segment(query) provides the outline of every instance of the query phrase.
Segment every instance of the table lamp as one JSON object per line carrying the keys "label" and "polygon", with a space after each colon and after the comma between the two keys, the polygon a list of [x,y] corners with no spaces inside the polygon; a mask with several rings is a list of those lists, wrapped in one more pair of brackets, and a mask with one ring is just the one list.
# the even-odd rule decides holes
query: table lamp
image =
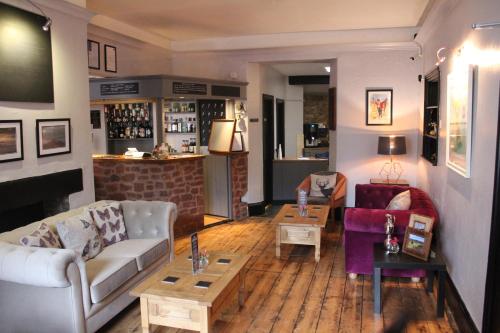
{"label": "table lamp", "polygon": [[398,182],[403,172],[403,170],[399,162],[393,162],[393,155],[401,155],[406,154],[406,140],[405,136],[388,135],[390,136],[378,136],[378,155],[390,155],[390,161],[385,163],[382,167],[379,173],[380,177],[387,180],[387,184],[392,175]]}

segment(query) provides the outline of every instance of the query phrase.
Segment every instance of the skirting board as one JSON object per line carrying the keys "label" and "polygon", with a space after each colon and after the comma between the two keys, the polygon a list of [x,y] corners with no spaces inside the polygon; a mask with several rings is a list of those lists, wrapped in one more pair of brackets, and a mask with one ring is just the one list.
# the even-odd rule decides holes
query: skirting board
{"label": "skirting board", "polygon": [[465,333],[480,333],[476,326],[471,317],[459,293],[449,275],[447,277],[445,284],[445,299],[448,306],[454,318],[456,324],[460,332]]}

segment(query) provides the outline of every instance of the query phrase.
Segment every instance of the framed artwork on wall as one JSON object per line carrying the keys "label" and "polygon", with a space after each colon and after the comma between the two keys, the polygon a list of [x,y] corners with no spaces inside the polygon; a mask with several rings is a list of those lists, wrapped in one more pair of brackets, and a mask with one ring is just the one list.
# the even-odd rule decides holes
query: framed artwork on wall
{"label": "framed artwork on wall", "polygon": [[91,70],[92,69],[100,70],[100,43],[96,41],[91,40],[87,40],[88,56],[88,66]]}
{"label": "framed artwork on wall", "polygon": [[71,153],[71,133],[70,118],[64,119],[36,119],[36,126],[37,148],[37,154],[39,158],[42,157]]}
{"label": "framed artwork on wall", "polygon": [[22,124],[22,120],[0,120],[0,163],[21,160],[24,158],[23,153],[23,143]]}
{"label": "framed artwork on wall", "polygon": [[446,149],[446,163],[448,167],[466,178],[470,178],[472,130],[473,95],[474,75],[475,67],[471,65],[456,68],[447,76],[447,114]]}
{"label": "framed artwork on wall", "polygon": [[117,54],[116,47],[105,44],[104,49],[105,70],[105,71],[110,72],[116,73],[117,71]]}
{"label": "framed artwork on wall", "polygon": [[393,89],[366,89],[366,125],[371,126],[392,125],[393,101]]}

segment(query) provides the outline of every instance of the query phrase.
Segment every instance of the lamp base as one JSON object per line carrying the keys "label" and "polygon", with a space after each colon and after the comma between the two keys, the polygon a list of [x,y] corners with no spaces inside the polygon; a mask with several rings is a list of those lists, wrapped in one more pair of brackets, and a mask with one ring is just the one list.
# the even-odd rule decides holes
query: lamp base
{"label": "lamp base", "polygon": [[390,179],[394,179],[398,182],[403,172],[403,169],[400,163],[396,162],[393,162],[391,158],[391,161],[389,162],[384,163],[384,164],[379,172],[380,177],[383,178],[387,179],[388,183]]}

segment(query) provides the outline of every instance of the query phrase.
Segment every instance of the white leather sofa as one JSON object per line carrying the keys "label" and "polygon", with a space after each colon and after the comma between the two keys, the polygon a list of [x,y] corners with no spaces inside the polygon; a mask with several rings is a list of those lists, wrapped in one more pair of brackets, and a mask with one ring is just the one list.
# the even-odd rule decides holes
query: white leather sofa
{"label": "white leather sofa", "polygon": [[[95,332],[134,300],[129,294],[130,290],[146,277],[174,258],[174,241],[173,226],[177,216],[177,208],[174,203],[143,201],[122,201],[121,204],[129,239],[106,247],[96,257],[85,262],[73,250],[29,247],[19,246],[19,239],[33,231],[42,221],[36,222],[0,235],[0,331],[5,333],[12,332]],[[69,217],[82,214],[84,206],[43,220],[54,228],[56,223]],[[94,207],[102,205],[105,200],[89,205]]]}

